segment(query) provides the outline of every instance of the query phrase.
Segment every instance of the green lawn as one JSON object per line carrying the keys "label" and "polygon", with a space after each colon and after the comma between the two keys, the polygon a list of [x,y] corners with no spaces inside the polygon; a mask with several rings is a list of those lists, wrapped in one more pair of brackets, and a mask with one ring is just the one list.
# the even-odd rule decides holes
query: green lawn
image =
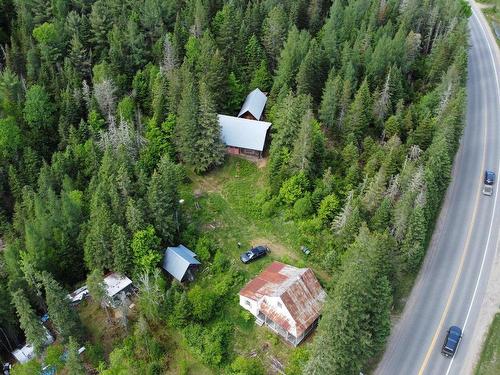
{"label": "green lawn", "polygon": [[475,375],[495,375],[500,374],[500,313],[497,313],[489,330],[488,336],[484,345],[478,365],[475,372]]}

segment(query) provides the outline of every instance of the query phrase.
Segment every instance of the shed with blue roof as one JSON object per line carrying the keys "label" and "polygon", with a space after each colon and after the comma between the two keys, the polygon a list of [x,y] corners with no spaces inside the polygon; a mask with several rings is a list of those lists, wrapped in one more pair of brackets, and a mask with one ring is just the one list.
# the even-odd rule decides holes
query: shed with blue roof
{"label": "shed with blue roof", "polygon": [[194,271],[198,268],[201,263],[196,259],[197,255],[182,244],[176,247],[168,247],[165,251],[162,268],[170,274],[176,279],[181,282],[186,281],[194,281]]}

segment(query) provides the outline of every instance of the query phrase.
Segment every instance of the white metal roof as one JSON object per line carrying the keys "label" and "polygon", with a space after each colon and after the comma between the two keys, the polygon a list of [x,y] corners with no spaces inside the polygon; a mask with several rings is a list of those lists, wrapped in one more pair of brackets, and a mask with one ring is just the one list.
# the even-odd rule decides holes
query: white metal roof
{"label": "white metal roof", "polygon": [[244,113],[249,112],[256,120],[260,120],[265,106],[267,101],[267,97],[260,89],[256,88],[256,89],[249,93],[245,100],[245,101],[237,117],[241,117]]}
{"label": "white metal roof", "polygon": [[109,297],[112,297],[133,283],[128,277],[120,275],[116,273],[112,273],[104,278],[104,282],[106,291]]}
{"label": "white metal roof", "polygon": [[35,356],[34,349],[32,346],[27,344],[23,347],[19,349],[13,350],[12,354],[20,364],[23,364],[27,362]]}
{"label": "white metal roof", "polygon": [[182,244],[176,247],[168,247],[165,251],[163,266],[163,268],[178,280],[181,282],[185,274],[191,264],[197,265],[202,264],[195,258],[197,255]]}
{"label": "white metal roof", "polygon": [[267,122],[252,120],[236,117],[224,115],[218,115],[222,136],[223,142],[228,146],[243,148],[254,150],[263,151],[267,132],[272,123]]}

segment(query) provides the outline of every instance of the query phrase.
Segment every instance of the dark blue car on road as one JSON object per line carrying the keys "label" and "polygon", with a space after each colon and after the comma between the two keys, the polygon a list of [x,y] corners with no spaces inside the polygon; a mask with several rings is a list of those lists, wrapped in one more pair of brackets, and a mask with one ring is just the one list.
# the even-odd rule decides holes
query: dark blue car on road
{"label": "dark blue car on road", "polygon": [[442,349],[441,353],[448,357],[453,357],[457,349],[462,336],[462,329],[456,326],[451,326],[448,331]]}

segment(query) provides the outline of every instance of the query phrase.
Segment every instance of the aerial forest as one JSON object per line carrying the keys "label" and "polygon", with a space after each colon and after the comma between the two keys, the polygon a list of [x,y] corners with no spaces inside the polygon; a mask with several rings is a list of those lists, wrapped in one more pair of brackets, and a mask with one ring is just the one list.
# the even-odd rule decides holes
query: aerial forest
{"label": "aerial forest", "polygon": [[[312,255],[296,254],[297,265],[316,268],[328,296],[316,333],[296,349],[277,343],[287,354],[282,370],[285,374],[332,375],[356,374],[373,369],[391,331],[391,315],[399,310],[421,266],[449,182],[465,119],[469,6],[462,0],[0,0],[0,357],[7,362],[9,353],[26,342],[32,343],[39,358],[13,368],[12,375],[39,374],[43,364],[51,363],[61,374],[275,374],[259,356],[248,356],[238,336],[244,331],[254,335],[253,321],[248,329],[238,309],[237,292],[256,272],[243,267],[201,220],[210,215],[208,203],[190,211],[196,183],[202,184],[234,162],[242,176],[249,167],[260,181],[258,188],[246,187],[249,196],[229,203],[250,222],[294,228],[293,233],[275,233],[291,246],[307,245]],[[110,313],[102,306],[103,276],[112,271],[128,276],[138,288],[133,314],[122,313],[120,338],[104,348],[84,323],[85,315],[70,305],[65,295],[86,283],[100,315]],[[217,114],[236,115],[249,92],[259,87],[268,96],[264,119],[272,123],[264,153],[265,166],[257,168],[226,154]],[[181,243],[194,248],[203,264],[198,281],[188,286],[172,281],[158,270],[165,248]],[[57,345],[45,348],[43,327],[37,319],[48,312]],[[54,346],[66,351],[67,361],[60,363]],[[194,357],[204,370],[185,363]],[[87,350],[82,358],[76,350],[85,343]]]}

